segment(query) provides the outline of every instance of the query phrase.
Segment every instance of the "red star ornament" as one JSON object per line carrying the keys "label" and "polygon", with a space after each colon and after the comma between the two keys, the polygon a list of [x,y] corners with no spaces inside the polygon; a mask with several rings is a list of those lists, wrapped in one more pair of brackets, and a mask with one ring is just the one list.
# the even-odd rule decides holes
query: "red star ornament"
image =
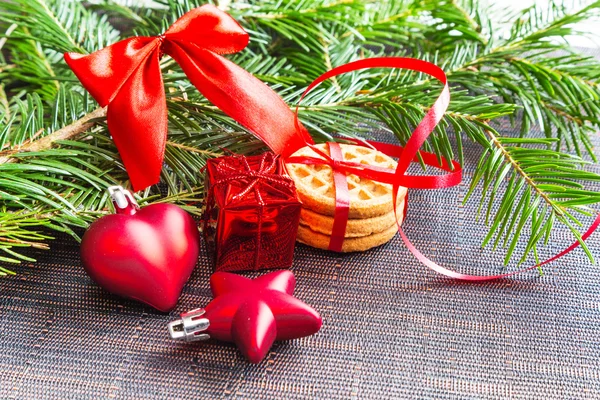
{"label": "red star ornament", "polygon": [[322,325],[322,320],[319,314],[311,307],[293,296],[295,281],[294,275],[288,269],[267,274],[253,280],[232,273],[218,272],[211,276],[210,283],[214,299],[203,309],[198,309],[182,314],[180,320],[169,323],[169,332],[173,339],[185,341],[205,340],[211,338],[234,343],[251,363],[258,363],[266,356],[274,341],[295,339],[316,333]]}

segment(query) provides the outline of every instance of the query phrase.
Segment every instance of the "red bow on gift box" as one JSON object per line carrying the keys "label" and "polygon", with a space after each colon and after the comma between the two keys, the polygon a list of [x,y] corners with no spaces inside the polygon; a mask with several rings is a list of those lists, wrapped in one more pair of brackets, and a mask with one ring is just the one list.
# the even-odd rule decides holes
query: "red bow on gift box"
{"label": "red bow on gift box", "polygon": [[221,160],[214,168],[215,176],[215,180],[212,184],[213,187],[235,183],[244,189],[236,193],[231,193],[227,191],[228,198],[222,200],[225,203],[233,203],[242,200],[251,192],[254,194],[255,202],[260,205],[265,205],[260,192],[261,187],[269,193],[278,197],[287,198],[295,196],[295,189],[293,181],[288,176],[275,174],[279,167],[279,160],[277,156],[269,152],[261,154],[257,169],[252,169],[246,157],[229,157]]}
{"label": "red bow on gift box", "polygon": [[[231,16],[211,5],[206,5],[187,12],[163,34],[157,37],[135,37],[121,41],[89,55],[66,53],[65,60],[84,86],[101,106],[108,106],[107,115],[108,127],[120,154],[133,186],[136,191],[158,182],[164,154],[167,132],[167,108],[159,62],[163,54],[168,54],[179,64],[190,80],[207,99],[241,124],[265,140],[266,144],[278,154],[289,155],[312,139],[294,126],[294,115],[282,99],[265,84],[237,65],[219,55],[240,52],[248,44],[249,36]],[[269,135],[276,131],[278,135]]]}

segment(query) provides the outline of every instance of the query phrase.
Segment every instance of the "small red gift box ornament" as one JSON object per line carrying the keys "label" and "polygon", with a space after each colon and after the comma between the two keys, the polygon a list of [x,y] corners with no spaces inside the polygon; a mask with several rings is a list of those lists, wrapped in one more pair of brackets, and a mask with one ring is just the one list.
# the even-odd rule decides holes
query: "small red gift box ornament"
{"label": "small red gift box ornament", "polygon": [[289,268],[292,263],[294,247],[300,216],[301,203],[298,199],[293,181],[287,175],[283,164],[278,156],[269,152],[256,156],[229,156],[212,159],[207,162],[205,188],[206,208],[203,221],[203,230],[209,256],[214,260],[215,271],[241,271],[280,268]]}

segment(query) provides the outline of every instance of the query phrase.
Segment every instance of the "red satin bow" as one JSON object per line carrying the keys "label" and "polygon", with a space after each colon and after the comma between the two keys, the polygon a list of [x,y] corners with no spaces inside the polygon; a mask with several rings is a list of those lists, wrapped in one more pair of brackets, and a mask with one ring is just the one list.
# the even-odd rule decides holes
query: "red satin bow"
{"label": "red satin bow", "polygon": [[167,108],[159,62],[164,53],[176,60],[190,80],[207,99],[252,132],[264,140],[266,144],[278,154],[289,155],[305,144],[307,137],[295,128],[294,115],[280,97],[262,82],[243,69],[219,55],[235,53],[245,48],[249,40],[248,35],[238,23],[226,13],[211,5],[204,5],[185,14],[170,27],[164,34],[157,37],[135,37],[121,41],[89,55],[66,53],[65,60],[84,86],[101,106],[108,106],[107,117],[109,128],[135,190],[140,190],[159,181],[167,134]]}

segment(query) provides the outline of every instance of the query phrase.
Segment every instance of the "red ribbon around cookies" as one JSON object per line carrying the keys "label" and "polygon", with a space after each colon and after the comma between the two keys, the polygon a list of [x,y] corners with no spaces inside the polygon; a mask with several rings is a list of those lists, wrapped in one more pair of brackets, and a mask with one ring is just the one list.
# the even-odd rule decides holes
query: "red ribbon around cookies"
{"label": "red ribbon around cookies", "polygon": [[[336,193],[336,209],[330,250],[340,250],[348,217],[349,201],[346,178],[348,173],[393,185],[394,205],[399,187],[426,189],[437,189],[458,185],[461,181],[461,167],[456,163],[439,162],[436,155],[418,150],[442,118],[448,106],[450,97],[446,76],[442,69],[431,63],[417,59],[392,57],[364,59],[335,68],[316,79],[306,90],[302,98],[311,90],[325,80],[337,75],[366,68],[398,68],[422,72],[439,80],[444,85],[441,94],[419,124],[404,147],[383,143],[359,141],[354,143],[372,147],[399,160],[395,171],[343,160],[337,143],[329,143],[330,156],[312,147],[320,157],[288,157],[295,151],[313,142],[305,128],[298,122],[297,117],[274,91],[243,69],[219,55],[238,52],[248,44],[248,34],[230,16],[210,4],[187,12],[163,34],[157,37],[137,37],[124,40],[89,55],[66,53],[65,59],[85,87],[102,106],[108,106],[108,126],[136,191],[158,182],[164,153],[167,131],[167,108],[159,62],[163,54],[168,54],[180,65],[190,80],[207,99],[252,132],[289,163],[324,164],[333,168]],[[491,276],[477,276],[461,274],[438,265],[419,252],[400,228],[400,234],[409,250],[426,266],[450,278],[472,281],[492,280],[507,277],[523,271]],[[446,175],[406,175],[407,167],[420,156],[425,164],[446,171]],[[530,270],[560,258],[577,247],[580,242],[575,242],[559,254],[526,270]],[[582,236],[584,240],[600,225],[600,213],[591,226]]]}
{"label": "red ribbon around cookies", "polygon": [[[454,186],[462,181],[462,170],[459,164],[452,160],[452,167],[444,160],[440,163],[436,155],[419,149],[441,120],[448,106],[450,98],[446,75],[442,69],[431,63],[413,58],[383,57],[355,61],[330,70],[319,77],[309,85],[301,97],[300,101],[315,87],[327,79],[349,72],[371,68],[397,68],[416,71],[427,74],[437,79],[444,85],[440,95],[415,129],[404,147],[380,142],[352,140],[356,144],[373,148],[389,156],[398,158],[397,169],[392,170],[355,163],[343,160],[338,144],[329,143],[330,156],[308,144],[320,157],[289,157],[286,162],[294,163],[329,165],[334,172],[336,204],[332,237],[329,250],[340,251],[343,242],[345,229],[348,217],[348,198],[346,174],[353,174],[392,185],[394,212],[396,214],[397,194],[400,186],[417,189],[439,189]],[[410,241],[398,223],[399,232],[406,246],[419,261],[431,269],[450,278],[468,281],[489,281],[508,277],[543,266],[567,254],[579,246],[581,242],[577,241],[564,250],[550,258],[535,265],[520,270],[498,275],[483,276],[463,274],[446,268],[434,262],[421,253]],[[446,171],[446,175],[406,175],[409,164],[418,161],[418,154],[426,165]],[[586,240],[600,225],[600,214],[597,214],[592,224],[582,236],[582,240]],[[296,124],[299,131],[303,129],[296,119]],[[408,202],[404,202],[404,213],[406,213]]]}

